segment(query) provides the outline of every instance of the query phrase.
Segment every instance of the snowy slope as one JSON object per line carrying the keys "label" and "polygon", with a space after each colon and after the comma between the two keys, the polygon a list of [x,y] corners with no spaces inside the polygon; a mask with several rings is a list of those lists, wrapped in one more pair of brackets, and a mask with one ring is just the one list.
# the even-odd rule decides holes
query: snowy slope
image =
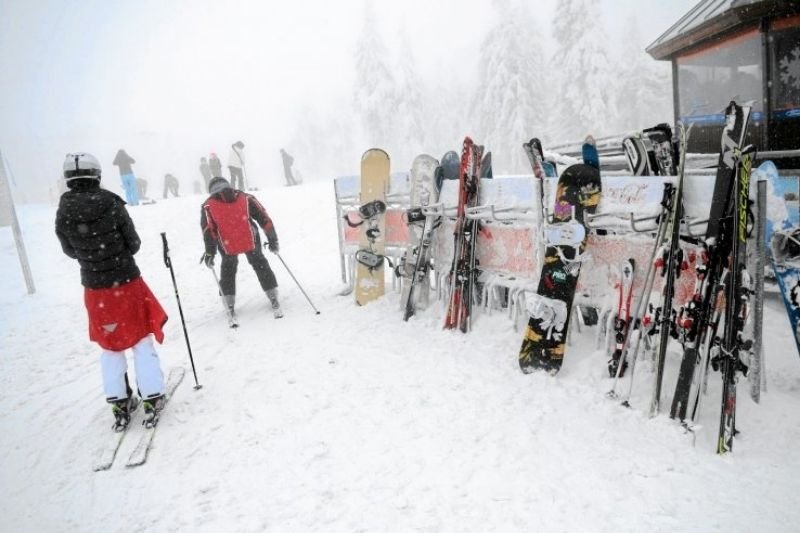
{"label": "snowy slope", "polygon": [[[470,335],[441,331],[438,306],[404,324],[395,293],[363,309],[335,292],[341,286],[331,183],[257,192],[276,223],[283,256],[323,314],[316,316],[277,259],[271,260],[279,280],[286,318],[275,322],[248,263],[241,259],[238,280],[240,329],[228,330],[210,273],[197,263],[203,249],[199,229],[199,196],[130,208],[144,244],[137,258],[145,278],[170,314],[165,345],[158,347],[165,367],[189,364],[169,274],[162,262],[159,232],[167,231],[202,390],[193,392],[190,373],[164,415],[146,466],[126,470],[123,464],[134,443],[134,427],[110,472],[92,473],[91,465],[113,420],[102,396],[97,348],[88,341],[77,264],[63,256],[53,232],[54,206],[36,205],[19,208],[38,293],[26,295],[9,228],[0,231],[0,529],[6,531],[426,531],[796,531],[800,519],[797,498],[800,487],[800,365],[780,302],[771,295],[766,306],[767,395],[755,406],[742,383],[737,421],[742,431],[733,454],[722,458],[713,453],[718,421],[719,377],[712,374],[710,395],[705,399],[696,445],[666,416],[646,417],[652,375],[643,364],[638,370],[631,410],[603,397],[609,388],[604,355],[595,352],[592,328],[576,335],[559,376],[521,375],[515,358],[522,338],[501,313],[479,316]],[[667,406],[678,361],[671,357],[665,384]]]}

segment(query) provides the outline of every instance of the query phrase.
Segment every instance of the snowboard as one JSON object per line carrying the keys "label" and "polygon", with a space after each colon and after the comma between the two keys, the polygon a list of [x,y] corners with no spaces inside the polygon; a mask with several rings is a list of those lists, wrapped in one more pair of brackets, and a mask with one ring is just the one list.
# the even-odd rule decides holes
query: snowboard
{"label": "snowboard", "polygon": [[677,152],[673,143],[673,136],[672,129],[667,123],[662,123],[653,127],[643,130],[642,134],[649,142],[645,143],[648,151],[648,157],[651,169],[656,171],[657,174],[664,176],[672,176],[677,175],[678,164],[677,157]]}
{"label": "snowboard", "polygon": [[545,255],[537,291],[527,302],[527,309],[530,315],[519,354],[519,364],[522,371],[528,373],[538,370],[544,370],[554,374],[560,370],[564,357],[570,314],[580,272],[580,255],[586,244],[584,215],[595,211],[599,202],[602,187],[599,170],[594,166],[584,163],[569,166],[558,180],[552,224],[579,224],[584,226],[583,240],[573,243],[546,242]]}
{"label": "snowboard", "polygon": [[431,236],[435,218],[422,214],[422,208],[436,203],[438,199],[435,177],[438,161],[430,155],[422,154],[414,159],[410,173],[410,208],[407,212],[409,243],[398,270],[402,277],[401,306],[404,312],[404,321],[415,313],[416,308],[425,308],[429,305],[430,283],[427,274],[429,261]]}
{"label": "snowboard", "polygon": [[440,170],[436,174],[436,184],[437,190],[441,191],[443,182],[445,180],[458,180],[461,163],[460,157],[457,152],[452,150],[445,153],[441,159]]}
{"label": "snowboard", "polygon": [[[790,209],[788,199],[796,195],[797,181],[780,177],[776,165],[771,161],[765,161],[754,172],[753,180],[766,179],[771,194],[768,198],[768,214],[766,236],[768,258],[780,290],[800,355],[800,338],[798,329],[800,325],[800,308],[797,304],[797,282],[800,278],[800,258],[796,241],[800,235],[796,235],[800,225],[796,204]],[[751,373],[755,372],[760,365],[755,366],[751,365]]]}
{"label": "snowboard", "polygon": [[[359,249],[356,255],[355,300],[358,305],[364,305],[382,296],[385,290],[384,268],[383,261],[373,259],[377,257],[382,259],[385,252],[385,210],[377,209],[364,210],[373,215],[363,219],[364,223],[359,226]],[[373,148],[363,153],[361,163],[361,183],[360,204],[378,206],[385,203],[390,171],[390,157],[384,150]]]}
{"label": "snowboard", "polygon": [[776,278],[788,316],[799,355],[800,355],[800,226],[774,232],[770,243],[772,252],[771,257],[772,268]]}
{"label": "snowboard", "polygon": [[623,141],[623,150],[625,154],[630,172],[636,176],[647,176],[652,174],[647,147],[641,134],[637,134],[626,137]]}

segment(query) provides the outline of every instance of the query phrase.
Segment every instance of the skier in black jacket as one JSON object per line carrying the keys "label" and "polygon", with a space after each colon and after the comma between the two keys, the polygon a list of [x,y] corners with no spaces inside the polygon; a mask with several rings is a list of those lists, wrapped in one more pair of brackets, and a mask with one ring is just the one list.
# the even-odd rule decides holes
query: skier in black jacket
{"label": "skier in black jacket", "polygon": [[284,170],[284,174],[287,186],[293,186],[298,184],[292,172],[292,166],[294,162],[294,158],[283,149],[280,149],[281,156]]}
{"label": "skier in black jacket", "polygon": [[68,154],[63,166],[65,179],[68,189],[61,197],[56,216],[55,231],[65,254],[79,262],[85,302],[89,320],[89,338],[103,348],[100,359],[106,399],[111,404],[115,419],[114,429],[120,431],[127,427],[131,413],[140,403],[132,394],[127,375],[127,363],[124,351],[129,348],[133,350],[137,384],[147,418],[154,420],[163,404],[164,380],[158,357],[151,338],[151,333],[160,344],[164,336],[162,329],[167,319],[167,315],[142,278],[133,256],[139,250],[141,242],[123,201],[119,196],[100,188],[101,168],[96,158],[86,153]]}

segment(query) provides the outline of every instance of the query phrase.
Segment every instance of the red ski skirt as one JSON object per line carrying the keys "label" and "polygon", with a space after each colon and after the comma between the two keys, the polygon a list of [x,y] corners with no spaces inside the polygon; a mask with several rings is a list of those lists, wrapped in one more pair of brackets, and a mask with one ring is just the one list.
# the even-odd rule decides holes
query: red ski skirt
{"label": "red ski skirt", "polygon": [[143,338],[152,333],[159,344],[163,342],[164,334],[162,329],[168,318],[164,310],[142,278],[138,277],[130,282],[116,287],[100,289],[85,288],[84,298],[89,320],[89,338],[105,349],[113,351],[121,351],[130,348]]}

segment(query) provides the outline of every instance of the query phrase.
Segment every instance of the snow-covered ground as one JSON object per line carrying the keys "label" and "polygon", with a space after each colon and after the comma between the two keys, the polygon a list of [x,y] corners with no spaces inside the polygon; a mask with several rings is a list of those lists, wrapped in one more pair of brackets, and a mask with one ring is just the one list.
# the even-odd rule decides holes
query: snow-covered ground
{"label": "snow-covered ground", "polygon": [[[248,263],[240,261],[238,280],[240,329],[228,329],[211,275],[198,261],[203,249],[199,228],[199,195],[130,208],[144,245],[137,258],[145,278],[170,314],[165,345],[159,347],[164,367],[189,364],[171,280],[163,263],[159,233],[166,230],[202,390],[194,391],[190,372],[164,414],[146,465],[130,470],[123,466],[139,428],[132,428],[111,471],[94,473],[91,466],[110,429],[112,418],[102,394],[97,347],[89,342],[77,264],[63,255],[53,232],[54,206],[21,206],[19,211],[38,292],[27,296],[9,228],[0,231],[0,531],[10,531],[584,531],[797,531],[800,523],[800,453],[800,365],[781,303],[774,295],[767,297],[765,331],[769,391],[754,405],[742,379],[737,424],[742,431],[730,456],[714,454],[719,412],[719,375],[713,373],[695,444],[668,416],[647,417],[652,374],[644,363],[637,370],[631,410],[603,396],[609,388],[604,355],[594,350],[593,328],[575,335],[562,372],[556,377],[520,374],[516,357],[522,339],[502,313],[477,317],[471,334],[441,331],[439,305],[404,324],[395,293],[362,309],[336,292],[341,287],[332,185],[325,183],[257,192],[276,223],[283,256],[322,313],[317,317],[278,260],[271,260],[279,280],[286,318],[274,321]],[[666,405],[672,392],[678,355],[671,356],[665,381]]]}

